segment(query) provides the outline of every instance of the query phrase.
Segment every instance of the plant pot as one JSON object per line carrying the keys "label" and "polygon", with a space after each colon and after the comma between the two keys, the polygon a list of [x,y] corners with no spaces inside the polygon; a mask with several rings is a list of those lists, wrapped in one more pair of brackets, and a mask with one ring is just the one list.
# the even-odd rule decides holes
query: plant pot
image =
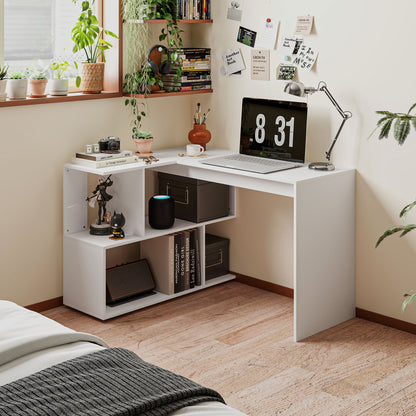
{"label": "plant pot", "polygon": [[151,145],[153,141],[153,138],[144,139],[134,138],[134,140],[136,144],[137,152],[141,154],[146,154],[151,153]]}
{"label": "plant pot", "polygon": [[103,62],[95,63],[87,63],[83,62],[85,63],[81,63],[81,84],[80,88],[83,93],[99,93],[103,90],[104,68],[105,64]]}
{"label": "plant pot", "polygon": [[188,138],[191,143],[201,145],[206,151],[206,145],[211,139],[211,132],[206,129],[206,125],[204,124],[195,124],[193,130],[189,131]]}
{"label": "plant pot", "polygon": [[26,79],[8,79],[7,86],[7,94],[10,99],[26,99],[27,92],[28,80]]}
{"label": "plant pot", "polygon": [[0,101],[5,101],[7,97],[6,90],[7,83],[7,79],[2,79],[4,80],[0,80]]}
{"label": "plant pot", "polygon": [[48,83],[49,93],[52,96],[64,96],[68,95],[69,81],[68,79],[50,79]]}
{"label": "plant pot", "polygon": [[48,80],[46,79],[40,79],[34,80],[36,79],[30,79],[29,82],[30,91],[30,95],[28,95],[32,98],[37,98],[46,97],[45,91],[47,84]]}

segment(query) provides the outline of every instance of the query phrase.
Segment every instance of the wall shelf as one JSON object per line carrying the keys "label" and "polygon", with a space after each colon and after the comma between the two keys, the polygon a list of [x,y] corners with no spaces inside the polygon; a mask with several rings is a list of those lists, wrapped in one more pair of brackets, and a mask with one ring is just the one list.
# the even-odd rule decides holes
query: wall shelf
{"label": "wall shelf", "polygon": [[[161,19],[151,19],[147,20],[128,20],[123,22],[126,23],[141,23],[158,24],[167,23],[168,21],[169,20]],[[213,23],[213,19],[191,19],[193,20],[187,19],[180,19],[179,18],[178,23],[184,24],[205,23]]]}
{"label": "wall shelf", "polygon": [[[149,94],[138,94],[137,93],[136,98],[146,99],[147,98],[158,98],[163,97],[178,96],[187,95],[204,94],[208,94],[213,93],[213,89],[208,89],[206,90],[196,90],[192,91],[174,92],[157,92]],[[130,94],[126,94],[126,93],[122,95],[125,96],[130,96]]]}

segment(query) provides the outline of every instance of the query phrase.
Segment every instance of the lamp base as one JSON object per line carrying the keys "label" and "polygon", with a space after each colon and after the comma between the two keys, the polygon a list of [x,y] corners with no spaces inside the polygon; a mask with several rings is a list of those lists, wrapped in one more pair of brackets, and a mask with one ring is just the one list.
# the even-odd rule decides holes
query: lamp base
{"label": "lamp base", "polygon": [[309,169],[319,170],[324,171],[331,171],[335,169],[335,167],[332,163],[328,162],[313,162],[308,165]]}

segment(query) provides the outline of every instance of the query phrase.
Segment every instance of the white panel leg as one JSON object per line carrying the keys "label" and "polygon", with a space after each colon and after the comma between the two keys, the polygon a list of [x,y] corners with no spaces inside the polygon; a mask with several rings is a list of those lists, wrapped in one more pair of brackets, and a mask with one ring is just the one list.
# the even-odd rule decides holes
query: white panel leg
{"label": "white panel leg", "polygon": [[295,193],[294,243],[295,293],[295,314],[294,336],[297,341],[345,321],[355,316],[355,171],[349,171],[303,182],[296,184]]}
{"label": "white panel leg", "polygon": [[64,272],[63,281],[63,304],[100,319],[105,319],[106,297],[106,266],[105,249],[79,241],[70,237],[64,237],[64,249],[63,268]]}

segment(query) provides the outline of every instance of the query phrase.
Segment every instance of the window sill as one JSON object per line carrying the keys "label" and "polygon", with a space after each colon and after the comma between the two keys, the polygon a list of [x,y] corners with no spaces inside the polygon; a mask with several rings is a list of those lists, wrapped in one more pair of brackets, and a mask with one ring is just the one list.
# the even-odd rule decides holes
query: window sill
{"label": "window sill", "polygon": [[66,96],[49,96],[42,98],[29,98],[17,100],[12,100],[8,99],[5,101],[0,101],[0,107],[8,107],[28,105],[41,104],[47,104],[64,102],[79,101],[112,98],[121,97],[123,93],[119,92],[102,92],[98,94],[71,93]]}

